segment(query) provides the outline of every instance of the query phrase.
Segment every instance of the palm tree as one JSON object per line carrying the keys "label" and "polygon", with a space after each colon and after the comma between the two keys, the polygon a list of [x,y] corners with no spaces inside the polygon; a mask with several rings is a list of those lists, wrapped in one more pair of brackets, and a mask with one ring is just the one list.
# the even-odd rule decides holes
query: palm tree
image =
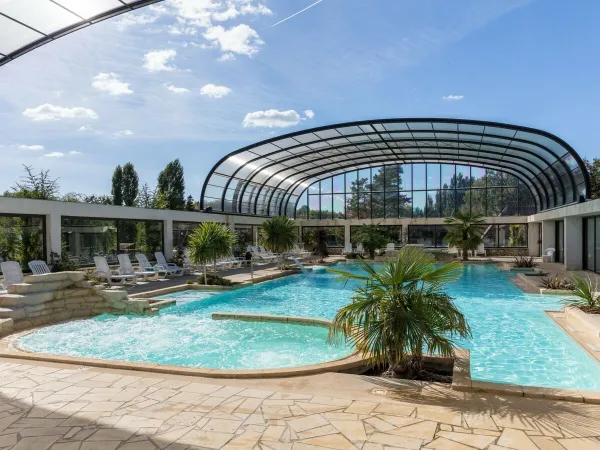
{"label": "palm tree", "polygon": [[463,261],[468,261],[468,251],[476,249],[483,241],[483,235],[485,224],[483,216],[476,214],[457,212],[454,217],[445,218],[444,221],[448,226],[448,232],[444,239],[452,246],[462,249],[462,257]]}
{"label": "palm tree", "polygon": [[366,224],[358,227],[353,236],[354,240],[362,244],[364,250],[368,252],[371,260],[375,258],[375,251],[383,247],[389,241],[385,231],[378,225],[366,225]]}
{"label": "palm tree", "polygon": [[261,225],[259,231],[259,239],[261,244],[275,253],[283,254],[285,252],[290,250],[298,241],[298,231],[295,223],[291,218],[277,216],[265,220]]}
{"label": "palm tree", "polygon": [[437,268],[433,263],[433,258],[421,249],[407,248],[399,251],[394,260],[376,269],[361,259],[360,266],[364,274],[359,274],[331,269],[346,281],[352,279],[362,281],[362,285],[356,289],[351,303],[340,309],[333,320],[329,334],[329,341],[339,340],[340,336],[355,346],[358,351],[378,366],[387,365],[390,376],[401,373],[411,376],[422,371],[423,351],[448,357],[452,354],[454,337],[468,338],[472,334],[464,316],[455,305],[452,298],[442,291],[445,284],[456,280],[462,275],[462,268],[460,262],[453,262]]}
{"label": "palm tree", "polygon": [[585,277],[572,273],[570,278],[574,288],[572,294],[576,298],[567,298],[564,302],[566,306],[576,307],[587,313],[594,314],[600,313],[600,282],[597,277],[586,274]]}
{"label": "palm tree", "polygon": [[232,247],[236,241],[236,234],[226,225],[215,222],[203,222],[189,236],[188,244],[190,260],[194,263],[203,265],[204,279],[204,283],[207,284],[206,268],[207,264],[211,262],[216,263],[217,259],[227,256],[231,253]]}
{"label": "palm tree", "polygon": [[317,228],[314,232],[312,236],[312,241],[314,245],[316,253],[320,256],[319,262],[323,262],[324,258],[328,256],[328,247],[327,243],[329,234],[326,228]]}

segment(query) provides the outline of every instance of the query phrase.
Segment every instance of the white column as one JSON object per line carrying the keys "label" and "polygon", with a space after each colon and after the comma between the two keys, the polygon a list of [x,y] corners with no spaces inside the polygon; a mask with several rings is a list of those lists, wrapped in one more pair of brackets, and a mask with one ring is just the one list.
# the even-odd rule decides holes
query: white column
{"label": "white column", "polygon": [[48,260],[50,257],[50,253],[54,252],[59,255],[61,254],[61,224],[62,216],[59,214],[47,214],[46,217],[46,244],[47,254]]}
{"label": "white column", "polygon": [[174,247],[173,249],[173,219],[165,219],[163,222],[164,244],[164,254],[168,262],[174,255],[173,254]]}
{"label": "white column", "polygon": [[555,248],[556,246],[555,225],[555,221],[542,221],[542,251],[548,248]]}
{"label": "white column", "polygon": [[528,223],[528,250],[529,256],[541,256],[539,250],[539,240],[541,240],[539,223]]}
{"label": "white column", "polygon": [[581,216],[566,216],[564,220],[564,258],[565,268],[571,270],[581,270],[583,266],[583,220]]}
{"label": "white column", "polygon": [[345,231],[345,241],[344,239],[345,245],[347,245],[351,244],[350,229],[350,224],[346,222],[344,225]]}

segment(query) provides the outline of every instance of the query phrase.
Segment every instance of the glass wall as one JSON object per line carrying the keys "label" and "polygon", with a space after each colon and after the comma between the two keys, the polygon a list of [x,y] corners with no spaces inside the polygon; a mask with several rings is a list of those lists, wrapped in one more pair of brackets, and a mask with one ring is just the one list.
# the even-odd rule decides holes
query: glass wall
{"label": "glass wall", "polygon": [[327,246],[330,248],[344,248],[345,231],[345,227],[302,227],[302,241],[306,244],[305,248],[310,249],[314,246],[314,242],[313,238],[315,231],[319,229],[323,229],[327,230]]}
{"label": "glass wall", "polygon": [[185,247],[187,246],[188,239],[190,234],[202,223],[198,222],[181,222],[173,221],[173,248],[175,249],[180,246]]}
{"label": "glass wall", "polygon": [[45,218],[42,216],[18,215],[0,215],[0,261],[16,261],[20,263],[23,270],[28,271],[28,262],[35,260],[46,260],[45,243]]}
{"label": "glass wall", "polygon": [[258,245],[256,240],[259,226],[236,224],[234,228],[237,236],[237,240],[235,245],[233,247],[233,252],[234,256],[239,257],[245,257],[247,247],[249,246]]}
{"label": "glass wall", "polygon": [[600,273],[600,216],[597,217],[585,218],[584,223],[585,230],[584,235],[584,268],[588,270]]}
{"label": "glass wall", "polygon": [[[81,265],[93,265],[93,256],[105,256],[110,264],[117,264],[117,254],[128,254],[133,261],[135,261],[135,253],[144,253],[152,260],[156,251],[163,251],[163,244],[164,238],[162,221],[123,220],[107,219],[92,219],[64,216],[62,220],[62,239],[63,251],[67,252],[69,256]],[[164,255],[169,259],[169,255]]]}
{"label": "glass wall", "polygon": [[419,225],[408,225],[408,244],[420,244],[426,247],[448,247],[448,244],[444,241],[447,231],[445,227],[441,225],[429,225],[425,226]]}
{"label": "glass wall", "polygon": [[[379,225],[377,226],[384,231],[388,240],[388,242],[393,243],[399,248],[402,244],[402,225],[393,226],[389,226]],[[350,239],[352,244],[355,245],[358,243],[355,238],[355,233],[361,226],[350,226]]]}
{"label": "glass wall", "polygon": [[498,225],[488,225],[484,231],[483,239],[485,248],[524,247],[528,247],[528,224],[500,224]]}
{"label": "glass wall", "polygon": [[537,210],[530,190],[513,175],[498,171],[462,165],[430,164],[414,164],[392,165],[354,171],[324,179],[311,185],[299,198],[296,208],[296,219],[329,219],[431,217],[446,217],[454,215],[456,211],[479,213],[486,216],[509,216],[534,214]]}

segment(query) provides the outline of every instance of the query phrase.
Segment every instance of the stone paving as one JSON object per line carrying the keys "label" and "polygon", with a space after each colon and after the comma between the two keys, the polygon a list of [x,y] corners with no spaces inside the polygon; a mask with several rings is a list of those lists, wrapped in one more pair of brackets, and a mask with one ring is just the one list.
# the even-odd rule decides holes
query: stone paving
{"label": "stone paving", "polygon": [[[115,373],[106,370],[64,365],[20,364],[0,361],[0,449],[29,450],[135,450],[156,449],[181,450],[206,449],[305,450],[331,449],[348,450],[384,450],[389,449],[422,450],[595,450],[600,449],[600,405],[591,405],[455,392],[442,385],[428,384],[418,390],[410,390],[411,382],[399,383],[397,390],[387,380],[329,373],[340,391],[329,389],[329,396],[309,392],[315,378],[241,381],[162,376],[131,372]],[[356,381],[367,386],[379,386],[386,396],[366,395],[361,390],[344,389],[345,379],[350,385]]]}

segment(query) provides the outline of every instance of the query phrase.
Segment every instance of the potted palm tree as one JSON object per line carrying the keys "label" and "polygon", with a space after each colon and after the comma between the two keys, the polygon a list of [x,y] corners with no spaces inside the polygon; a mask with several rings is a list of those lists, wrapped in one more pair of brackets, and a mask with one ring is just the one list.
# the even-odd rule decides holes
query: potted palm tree
{"label": "potted palm tree", "polygon": [[189,256],[191,261],[196,264],[203,264],[204,284],[207,284],[207,274],[206,267],[209,262],[216,263],[217,259],[230,255],[233,246],[237,239],[235,233],[226,225],[215,222],[203,222],[190,234],[188,242]]}
{"label": "potted palm tree", "polygon": [[485,224],[483,216],[476,214],[457,212],[454,217],[449,217],[444,219],[444,223],[448,225],[447,230],[447,234],[444,238],[450,246],[454,246],[462,250],[462,261],[468,261],[468,252],[477,248],[483,241],[483,235]]}
{"label": "potted palm tree", "polygon": [[354,240],[362,244],[364,250],[369,253],[370,259],[374,259],[376,250],[381,248],[388,243],[388,238],[384,230],[378,225],[365,225],[360,226],[353,235]]}
{"label": "potted palm tree", "polygon": [[282,255],[280,261],[280,268],[283,264],[283,254],[293,248],[298,241],[298,234],[295,222],[291,218],[277,216],[265,220],[261,225],[259,231],[259,238],[261,245],[263,245],[269,250]]}
{"label": "potted palm tree", "polygon": [[330,326],[329,340],[334,342],[342,338],[347,342],[354,345],[359,352],[376,366],[387,367],[386,375],[393,376],[413,377],[422,373],[424,352],[450,357],[454,348],[453,337],[469,338],[471,334],[469,326],[464,316],[456,306],[452,298],[443,291],[444,285],[459,278],[463,272],[460,262],[454,262],[438,267],[434,265],[432,256],[419,249],[407,248],[399,251],[395,259],[375,268],[361,259],[360,263],[363,274],[330,269],[344,280],[358,280],[363,283],[355,290],[352,302],[338,311]]}

